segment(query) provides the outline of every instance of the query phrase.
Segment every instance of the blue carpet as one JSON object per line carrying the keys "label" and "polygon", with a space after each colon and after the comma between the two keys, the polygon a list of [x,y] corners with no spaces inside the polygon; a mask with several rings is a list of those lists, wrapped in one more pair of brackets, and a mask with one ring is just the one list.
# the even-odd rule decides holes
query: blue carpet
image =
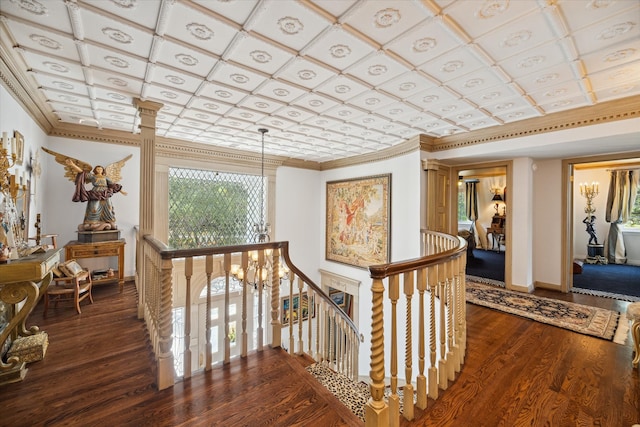
{"label": "blue carpet", "polygon": [[635,266],[623,264],[608,264],[604,265],[598,264],[588,264],[584,263],[582,274],[573,274],[573,287],[608,293],[626,295],[640,297],[640,266]]}
{"label": "blue carpet", "polygon": [[[588,264],[584,263],[582,274],[573,274],[573,286],[578,291],[582,289],[599,292],[605,296],[609,295],[614,296],[625,295],[633,297],[633,301],[640,297],[640,266],[635,266],[623,264]],[[473,249],[473,258],[469,257],[467,261],[466,274],[472,276],[504,282],[505,256],[504,252],[498,252],[479,249]]]}
{"label": "blue carpet", "polygon": [[473,258],[469,257],[467,259],[466,274],[473,276],[495,280],[504,282],[505,258],[505,253],[478,249],[473,249]]}

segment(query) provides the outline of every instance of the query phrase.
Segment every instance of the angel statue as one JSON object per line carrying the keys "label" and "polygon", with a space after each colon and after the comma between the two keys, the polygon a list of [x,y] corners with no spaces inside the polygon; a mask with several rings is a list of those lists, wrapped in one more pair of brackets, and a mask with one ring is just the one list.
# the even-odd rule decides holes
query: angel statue
{"label": "angel statue", "polygon": [[[99,165],[94,167],[87,163],[47,149],[43,147],[44,151],[54,156],[56,161],[65,167],[65,177],[74,182],[76,188],[72,198],[73,202],[87,202],[85,214],[83,223],[78,226],[78,231],[94,231],[113,230],[117,229],[115,211],[111,202],[111,197],[116,193],[127,194],[118,183],[121,179],[120,172],[125,162],[133,156],[128,156],[121,160],[104,167]],[[92,189],[86,189],[85,182],[93,185]]]}

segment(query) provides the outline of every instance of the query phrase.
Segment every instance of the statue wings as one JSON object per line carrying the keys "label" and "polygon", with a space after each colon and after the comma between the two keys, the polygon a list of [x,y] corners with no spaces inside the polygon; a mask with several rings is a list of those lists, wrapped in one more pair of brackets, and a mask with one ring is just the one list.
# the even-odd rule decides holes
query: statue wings
{"label": "statue wings", "polygon": [[[86,172],[92,172],[93,166],[88,163],[42,147],[42,150],[54,156],[56,162],[62,165],[65,171],[65,177],[74,183],[77,173],[71,166],[66,164],[66,159],[71,159],[79,167]],[[104,166],[104,174],[112,181],[118,183],[122,178],[120,171],[124,165],[132,156],[131,154],[121,160]]]}

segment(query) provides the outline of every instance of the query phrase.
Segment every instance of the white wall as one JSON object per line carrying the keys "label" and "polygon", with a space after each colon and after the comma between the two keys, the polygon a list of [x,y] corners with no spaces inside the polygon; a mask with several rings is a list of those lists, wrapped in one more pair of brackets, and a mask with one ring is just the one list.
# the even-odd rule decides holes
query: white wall
{"label": "white wall", "polygon": [[544,161],[535,161],[531,166],[533,173],[532,217],[533,231],[533,277],[535,281],[557,286],[559,291],[561,284],[562,260],[562,213],[562,164],[561,160],[546,160]]}
{"label": "white wall", "polygon": [[[42,164],[43,154],[38,148],[47,141],[47,136],[43,131],[31,118],[8,92],[0,84],[0,134],[6,131],[9,137],[13,137],[14,131],[19,131],[24,137],[25,143],[23,164],[15,166],[11,170],[19,176],[27,169],[29,164],[34,165],[38,160],[42,166],[40,175],[34,173],[30,176],[31,184],[31,194],[29,228],[29,236],[36,236],[36,230],[34,226],[37,213],[43,213],[42,219],[43,225],[46,225],[46,219],[44,214],[46,207],[43,203],[45,188],[46,166]],[[53,232],[43,228],[42,233],[53,233]]]}
{"label": "white wall", "polygon": [[534,215],[533,208],[533,195],[532,160],[528,158],[519,158],[513,160],[513,189],[508,191],[508,216],[511,220],[512,225],[511,229],[512,235],[509,241],[512,246],[510,253],[511,257],[511,282],[513,287],[518,288],[533,290],[533,271],[532,267],[533,251],[533,226],[532,219]]}

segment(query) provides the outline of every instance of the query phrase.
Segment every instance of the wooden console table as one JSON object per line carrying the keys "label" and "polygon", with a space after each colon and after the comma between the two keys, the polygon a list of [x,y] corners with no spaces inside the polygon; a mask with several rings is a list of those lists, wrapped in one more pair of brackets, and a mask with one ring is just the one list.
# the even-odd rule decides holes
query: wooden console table
{"label": "wooden console table", "polygon": [[71,241],[65,245],[65,260],[88,258],[111,257],[118,257],[118,270],[113,278],[108,278],[93,280],[93,285],[115,281],[117,280],[119,284],[119,291],[122,292],[124,283],[124,255],[125,239],[118,239],[120,240],[88,243],[82,243],[78,241]]}
{"label": "wooden console table", "polygon": [[[59,262],[61,249],[53,249],[43,253],[39,253],[0,264],[0,304],[5,306],[4,317],[8,324],[0,332],[0,357],[16,338],[34,335],[40,331],[36,325],[26,329],[26,320],[48,287],[52,279],[51,269]],[[27,373],[26,363],[12,358],[6,363],[0,358],[0,384],[21,381]]]}

